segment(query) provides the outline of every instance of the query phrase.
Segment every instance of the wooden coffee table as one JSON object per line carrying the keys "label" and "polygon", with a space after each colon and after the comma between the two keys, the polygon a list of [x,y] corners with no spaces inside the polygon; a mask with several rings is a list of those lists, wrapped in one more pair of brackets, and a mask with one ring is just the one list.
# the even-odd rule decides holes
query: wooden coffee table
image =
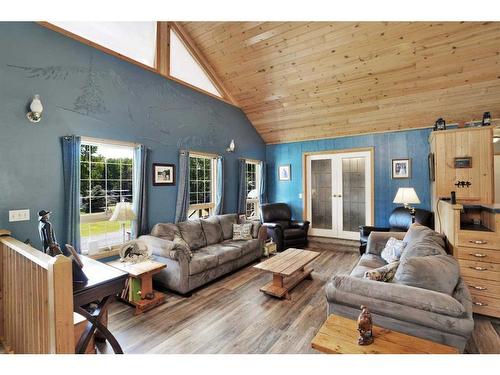
{"label": "wooden coffee table", "polygon": [[383,328],[373,325],[374,342],[370,345],[363,346],[356,344],[359,336],[357,329],[357,321],[333,314],[328,317],[314,338],[311,343],[312,348],[324,353],[335,354],[458,354],[458,349],[417,337]]}
{"label": "wooden coffee table", "polygon": [[301,249],[290,248],[285,251],[280,253],[269,259],[254,266],[254,267],[273,274],[273,281],[260,288],[260,291],[275,297],[290,299],[289,292],[292,289],[304,279],[309,278],[313,268],[305,268],[310,262],[320,255],[320,253]]}
{"label": "wooden coffee table", "polygon": [[135,314],[139,314],[148,310],[165,302],[166,296],[165,294],[155,290],[153,290],[152,280],[152,276],[167,267],[165,264],[149,260],[144,261],[137,263],[122,262],[118,260],[107,263],[108,265],[128,273],[129,275],[129,281],[126,287],[131,287],[133,279],[140,280],[140,298],[130,298],[130,293],[122,293],[121,299],[135,306]]}

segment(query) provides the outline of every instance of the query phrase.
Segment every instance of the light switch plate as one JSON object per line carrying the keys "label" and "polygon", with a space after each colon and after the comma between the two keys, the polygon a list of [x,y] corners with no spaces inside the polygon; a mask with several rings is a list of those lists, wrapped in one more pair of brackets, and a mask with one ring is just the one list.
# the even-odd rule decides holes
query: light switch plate
{"label": "light switch plate", "polygon": [[20,210],[9,210],[9,222],[25,221],[29,221],[30,219],[30,210],[28,209],[24,209]]}
{"label": "light switch plate", "polygon": [[302,199],[303,196],[302,193],[299,193],[298,197],[299,195],[299,199]]}

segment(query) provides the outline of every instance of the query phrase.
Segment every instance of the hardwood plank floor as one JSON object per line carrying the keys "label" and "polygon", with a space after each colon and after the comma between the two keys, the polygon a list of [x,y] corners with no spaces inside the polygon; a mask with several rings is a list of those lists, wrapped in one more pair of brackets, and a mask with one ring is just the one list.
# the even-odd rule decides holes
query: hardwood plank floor
{"label": "hardwood plank floor", "polygon": [[[136,317],[133,308],[121,302],[113,302],[109,312],[109,327],[120,343],[125,353],[160,353],[171,354],[194,353],[317,353],[310,348],[310,342],[326,318],[327,304],[324,291],[325,282],[334,274],[349,273],[356,263],[359,257],[355,243],[314,241],[309,246],[310,250],[320,251],[321,255],[310,264],[314,267],[313,280],[305,280],[291,291],[291,300],[279,300],[263,294],[258,289],[270,280],[271,275],[248,266],[196,291],[188,298],[169,293],[165,304]],[[500,325],[484,317],[477,317],[476,330],[466,350],[470,353],[500,353],[499,337]],[[99,350],[104,353],[112,352],[109,345],[99,343]]]}

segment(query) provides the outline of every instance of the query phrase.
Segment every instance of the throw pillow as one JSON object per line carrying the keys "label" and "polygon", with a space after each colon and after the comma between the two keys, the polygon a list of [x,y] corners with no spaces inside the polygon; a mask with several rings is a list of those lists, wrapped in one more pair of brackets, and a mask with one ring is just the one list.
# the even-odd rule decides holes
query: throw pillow
{"label": "throw pillow", "polygon": [[245,224],[233,224],[233,240],[251,240],[252,238],[252,223],[249,223]]}
{"label": "throw pillow", "polygon": [[226,214],[222,215],[218,215],[219,221],[222,228],[223,234],[223,239],[226,240],[231,239],[233,235],[232,230],[232,225],[238,223],[238,215],[236,214]]}
{"label": "throw pillow", "polygon": [[387,242],[385,248],[381,251],[381,256],[387,263],[391,263],[399,260],[404,249],[406,245],[404,241],[391,237]]}
{"label": "throw pillow", "polygon": [[365,278],[376,281],[380,281],[387,282],[391,281],[396,273],[397,269],[399,265],[399,261],[395,261],[382,267],[377,268],[373,270],[367,271],[365,272],[364,277]]}
{"label": "throw pillow", "polygon": [[200,219],[203,231],[206,239],[207,245],[211,245],[219,243],[223,240],[223,233],[222,228],[219,222],[218,216],[212,216],[206,219]]}
{"label": "throw pillow", "polygon": [[425,289],[452,295],[453,292],[458,282],[460,272],[458,262],[453,256],[445,255],[435,255],[433,256],[428,256],[406,257],[402,258],[394,278],[394,282],[397,283]]}
{"label": "throw pillow", "polygon": [[245,220],[240,220],[239,224],[252,224],[252,231],[251,231],[253,239],[258,237],[258,233],[261,226],[261,224],[260,220],[253,220],[243,219]]}

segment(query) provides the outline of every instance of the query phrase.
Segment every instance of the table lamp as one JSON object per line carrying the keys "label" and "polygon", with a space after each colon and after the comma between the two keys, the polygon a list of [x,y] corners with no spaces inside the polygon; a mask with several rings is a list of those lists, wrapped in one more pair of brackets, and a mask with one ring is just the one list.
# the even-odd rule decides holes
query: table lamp
{"label": "table lamp", "polygon": [[109,221],[120,221],[122,229],[123,237],[123,243],[125,243],[126,236],[125,229],[125,222],[127,221],[136,220],[136,216],[134,212],[130,203],[124,201],[117,203],[112,215]]}
{"label": "table lamp", "polygon": [[410,205],[413,204],[419,204],[421,203],[414,189],[410,187],[408,188],[399,188],[395,197],[393,203],[403,204],[405,208],[409,210],[412,218],[412,223],[415,222],[415,208]]}

